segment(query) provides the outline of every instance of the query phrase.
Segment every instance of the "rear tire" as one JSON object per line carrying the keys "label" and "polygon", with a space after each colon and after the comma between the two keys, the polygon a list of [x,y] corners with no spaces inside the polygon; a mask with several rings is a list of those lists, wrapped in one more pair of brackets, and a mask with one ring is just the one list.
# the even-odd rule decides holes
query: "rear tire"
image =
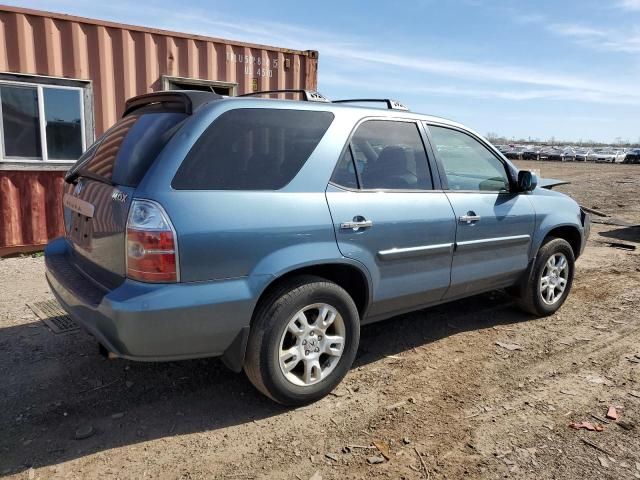
{"label": "rear tire", "polygon": [[294,406],[315,402],[328,394],[341,382],[354,361],[359,343],[360,325],[359,313],[353,300],[347,292],[336,284],[319,277],[301,275],[282,285],[261,302],[254,318],[248,342],[244,370],[252,384],[261,392],[278,403]]}
{"label": "rear tire", "polygon": [[568,242],[562,238],[548,237],[543,243],[539,250],[528,276],[525,284],[521,286],[516,296],[518,305],[524,311],[540,317],[551,315],[559,309],[565,301],[572,287],[575,265],[575,259],[573,250]]}

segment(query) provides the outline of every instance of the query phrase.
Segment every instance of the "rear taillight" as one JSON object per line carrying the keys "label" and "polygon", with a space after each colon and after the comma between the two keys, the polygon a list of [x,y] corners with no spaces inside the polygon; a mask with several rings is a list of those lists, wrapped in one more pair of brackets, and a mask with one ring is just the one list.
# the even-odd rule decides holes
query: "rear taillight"
{"label": "rear taillight", "polygon": [[127,276],[132,279],[147,282],[162,282],[166,283],[179,281],[179,275],[177,241],[175,232],[169,218],[160,205],[153,201],[135,199],[131,205],[127,222],[126,242],[127,252]]}

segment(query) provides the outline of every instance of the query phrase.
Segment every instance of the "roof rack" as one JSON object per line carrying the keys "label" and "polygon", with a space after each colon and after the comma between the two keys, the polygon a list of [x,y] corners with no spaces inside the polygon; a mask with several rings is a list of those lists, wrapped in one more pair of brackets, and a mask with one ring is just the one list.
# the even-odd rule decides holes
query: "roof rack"
{"label": "roof rack", "polygon": [[368,102],[385,103],[388,109],[407,111],[409,111],[409,108],[400,102],[392,99],[343,99],[341,100],[334,100],[333,103],[370,103]]}
{"label": "roof rack", "polygon": [[298,93],[302,94],[304,101],[331,103],[328,99],[318,92],[316,91],[300,89],[281,89],[277,90],[273,90],[261,91],[238,95],[238,97],[257,96],[266,94],[287,93]]}

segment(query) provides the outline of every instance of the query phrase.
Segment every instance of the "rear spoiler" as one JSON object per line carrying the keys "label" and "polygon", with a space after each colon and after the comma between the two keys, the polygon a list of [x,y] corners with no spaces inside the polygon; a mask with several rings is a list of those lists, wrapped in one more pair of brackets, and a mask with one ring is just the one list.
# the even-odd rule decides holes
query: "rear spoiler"
{"label": "rear spoiler", "polygon": [[224,97],[216,93],[211,92],[192,90],[186,90],[182,91],[162,91],[145,94],[133,97],[126,101],[123,116],[124,117],[143,107],[156,104],[160,104],[171,110],[175,110],[190,115],[200,106],[215,100],[221,99]]}
{"label": "rear spoiler", "polygon": [[538,185],[539,187],[551,190],[553,187],[563,185],[569,184],[572,182],[562,180],[546,178],[541,178],[539,179],[538,180]]}

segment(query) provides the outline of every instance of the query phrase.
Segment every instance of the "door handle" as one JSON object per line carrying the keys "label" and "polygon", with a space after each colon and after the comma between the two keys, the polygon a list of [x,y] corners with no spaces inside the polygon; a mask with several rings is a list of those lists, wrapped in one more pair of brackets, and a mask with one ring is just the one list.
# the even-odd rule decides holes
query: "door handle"
{"label": "door handle", "polygon": [[481,216],[475,214],[475,212],[470,211],[465,215],[463,215],[459,217],[459,222],[462,223],[468,224],[472,224],[481,220]]}
{"label": "door handle", "polygon": [[368,220],[361,216],[355,216],[352,221],[340,223],[340,228],[346,230],[352,229],[351,230],[357,231],[362,228],[368,228],[372,227],[373,223],[371,220]]}

